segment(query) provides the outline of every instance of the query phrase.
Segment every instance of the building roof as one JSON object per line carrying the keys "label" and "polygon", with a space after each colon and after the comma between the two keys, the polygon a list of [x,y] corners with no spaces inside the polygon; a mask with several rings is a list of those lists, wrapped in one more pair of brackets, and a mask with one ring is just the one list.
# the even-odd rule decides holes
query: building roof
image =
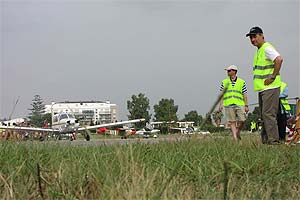
{"label": "building roof", "polygon": [[106,103],[110,104],[110,102],[108,101],[99,101],[89,100],[87,101],[70,101],[56,102],[59,103]]}

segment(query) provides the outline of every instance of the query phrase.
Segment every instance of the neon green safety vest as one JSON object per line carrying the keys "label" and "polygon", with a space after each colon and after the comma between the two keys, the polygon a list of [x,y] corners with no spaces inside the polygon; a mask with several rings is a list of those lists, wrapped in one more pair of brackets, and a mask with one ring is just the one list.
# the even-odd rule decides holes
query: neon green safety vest
{"label": "neon green safety vest", "polygon": [[[289,104],[287,99],[283,98],[280,99],[282,106],[283,104],[283,106],[285,110],[286,111],[290,111],[291,109],[290,105]],[[284,89],[287,85],[285,82],[281,82],[280,91],[280,93],[282,93]]]}
{"label": "neon green safety vest", "polygon": [[257,91],[261,91],[269,88],[273,88],[280,87],[281,80],[280,75],[277,75],[274,81],[270,84],[266,86],[264,83],[265,79],[269,78],[272,76],[274,69],[274,62],[267,59],[266,56],[265,52],[265,48],[269,46],[273,47],[272,46],[271,44],[266,42],[256,51],[253,62],[254,67],[253,68],[254,78],[253,76],[254,82],[254,90]]}
{"label": "neon green safety vest", "polygon": [[254,129],[256,129],[256,124],[253,120],[251,123],[251,130]]}
{"label": "neon green safety vest", "polygon": [[223,98],[223,106],[228,106],[233,104],[241,106],[245,106],[244,99],[242,92],[242,88],[244,84],[245,81],[243,79],[237,78],[236,82],[233,88],[230,78],[228,77],[222,81],[222,83],[224,87],[228,87],[226,92],[224,93]]}

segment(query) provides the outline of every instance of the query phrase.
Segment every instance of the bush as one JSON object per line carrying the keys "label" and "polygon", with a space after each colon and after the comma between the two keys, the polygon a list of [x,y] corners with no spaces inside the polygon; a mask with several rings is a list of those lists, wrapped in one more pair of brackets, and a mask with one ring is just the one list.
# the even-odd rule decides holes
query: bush
{"label": "bush", "polygon": [[208,131],[212,133],[220,132],[224,132],[225,131],[225,127],[218,127],[211,125],[206,125],[202,128],[204,132],[205,131]]}

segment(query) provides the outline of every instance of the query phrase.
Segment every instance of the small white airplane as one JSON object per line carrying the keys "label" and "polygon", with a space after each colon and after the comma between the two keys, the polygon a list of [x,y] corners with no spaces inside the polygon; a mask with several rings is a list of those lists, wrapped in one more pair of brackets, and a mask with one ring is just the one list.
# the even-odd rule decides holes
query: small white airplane
{"label": "small white airplane", "polygon": [[151,130],[142,129],[135,132],[137,133],[135,134],[139,135],[143,135],[143,137],[148,138],[149,138],[152,134],[154,138],[157,138],[157,133],[161,132],[160,131],[159,129],[155,129]]}
{"label": "small white airplane", "polygon": [[139,135],[143,135],[143,137],[147,138],[151,136],[152,134],[154,138],[157,138],[157,134],[161,131],[159,129],[155,129],[149,124],[147,124],[146,127],[140,130],[136,131],[136,134]]}
{"label": "small white airplane", "polygon": [[73,114],[69,113],[61,113],[53,116],[53,123],[51,128],[37,128],[33,127],[11,126],[0,126],[0,129],[8,130],[21,131],[30,131],[51,133],[55,135],[59,138],[64,135],[65,135],[69,136],[71,140],[75,139],[72,136],[74,133],[81,132],[87,141],[91,140],[89,134],[85,131],[104,127],[111,127],[123,125],[125,124],[136,123],[144,121],[146,119],[137,119],[126,121],[125,121],[103,124],[91,126],[81,127],[79,125],[79,121],[75,118]]}
{"label": "small white airplane", "polygon": [[178,127],[179,128],[175,127],[171,127],[170,129],[174,131],[172,132],[178,132],[182,134],[193,134],[195,131],[193,127],[180,128]]}

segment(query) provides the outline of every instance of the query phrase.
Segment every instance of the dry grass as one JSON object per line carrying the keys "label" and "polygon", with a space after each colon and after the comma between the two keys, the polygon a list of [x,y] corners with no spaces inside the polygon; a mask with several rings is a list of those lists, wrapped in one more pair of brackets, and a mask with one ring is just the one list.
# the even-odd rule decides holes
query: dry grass
{"label": "dry grass", "polygon": [[[42,199],[42,195],[46,199],[225,199],[295,199],[300,196],[300,169],[300,151],[299,147],[288,147],[283,145],[273,146],[261,145],[257,136],[244,136],[242,142],[238,143],[233,142],[229,137],[205,137],[200,140],[193,138],[187,141],[180,141],[171,143],[165,142],[157,144],[139,144],[85,147],[74,147],[44,142],[24,142],[20,143],[10,142],[0,142],[0,199]],[[41,166],[39,175],[36,165]]]}

